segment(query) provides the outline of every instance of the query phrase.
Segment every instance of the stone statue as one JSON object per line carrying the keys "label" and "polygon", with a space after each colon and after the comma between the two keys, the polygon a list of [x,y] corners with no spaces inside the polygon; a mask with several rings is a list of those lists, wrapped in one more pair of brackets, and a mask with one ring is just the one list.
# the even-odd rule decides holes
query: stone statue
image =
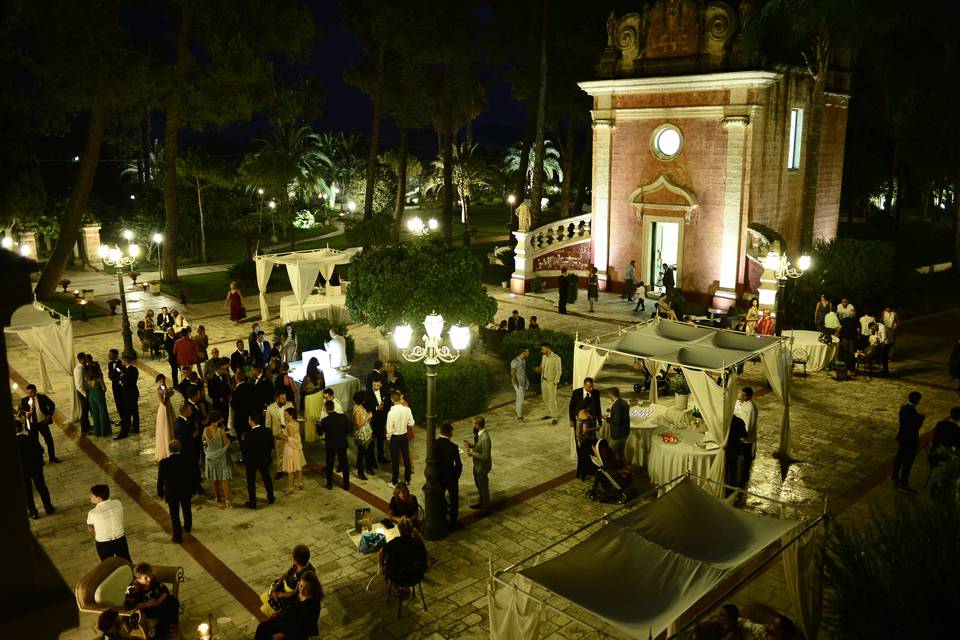
{"label": "stone statue", "polygon": [[613,11],[612,10],[606,22],[607,36],[608,36],[607,47],[615,47],[615,37],[617,22],[617,20]]}
{"label": "stone statue", "polygon": [[518,218],[518,231],[526,232],[530,230],[531,222],[531,214],[530,210],[531,200],[526,199],[517,207],[516,214]]}

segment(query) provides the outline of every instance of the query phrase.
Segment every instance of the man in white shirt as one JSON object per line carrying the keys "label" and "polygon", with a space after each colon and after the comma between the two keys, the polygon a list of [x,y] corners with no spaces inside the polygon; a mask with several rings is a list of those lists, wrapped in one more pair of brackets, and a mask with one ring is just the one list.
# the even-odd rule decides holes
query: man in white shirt
{"label": "man in white shirt", "polygon": [[87,521],[88,530],[94,533],[97,551],[101,560],[116,556],[132,561],[124,531],[124,517],[122,503],[115,499],[110,499],[110,490],[108,485],[98,484],[90,488],[90,502],[96,506],[88,512]]}
{"label": "man in white shirt", "polygon": [[550,419],[553,425],[557,425],[559,414],[556,392],[562,373],[562,363],[560,357],[552,351],[552,346],[548,343],[541,343],[540,348],[542,357],[541,364],[533,370],[541,374],[541,392],[547,415],[543,419]]}
{"label": "man in white shirt", "polygon": [[346,353],[346,342],[344,337],[338,334],[337,330],[333,328],[329,329],[330,340],[325,345],[325,349],[330,355],[331,367],[335,368],[341,366],[348,365]]}
{"label": "man in white shirt", "polygon": [[636,265],[635,260],[631,260],[625,272],[625,283],[624,292],[621,296],[621,299],[625,299],[629,302],[632,302],[633,298],[633,291],[636,275]]}
{"label": "man in white shirt", "polygon": [[521,346],[518,350],[517,356],[512,360],[510,365],[512,385],[515,391],[515,406],[516,418],[518,422],[523,422],[523,409],[525,393],[529,385],[526,372],[526,360],[529,355],[529,349],[525,346]]}
{"label": "man in white shirt", "polygon": [[275,401],[267,406],[266,411],[266,425],[271,431],[276,441],[276,445],[274,451],[277,467],[277,478],[281,477],[285,475],[281,468],[283,440],[280,438],[284,428],[284,411],[288,408],[292,408],[292,404],[287,401],[285,392],[282,390],[276,392],[275,397]]}
{"label": "man in white shirt", "polygon": [[335,391],[331,388],[325,388],[323,392],[324,402],[328,401],[332,401],[334,404],[334,413],[344,413],[342,405],[339,400],[335,396]]}
{"label": "man in white shirt", "polygon": [[85,368],[86,354],[82,352],[76,355],[77,362],[73,371],[74,386],[77,393],[81,409],[81,415],[80,419],[81,429],[81,433],[86,433],[92,430],[92,428],[89,417],[89,406],[87,398],[87,389],[85,382],[86,366]]}
{"label": "man in white shirt", "polygon": [[739,417],[744,423],[746,435],[742,440],[745,445],[741,448],[744,456],[742,474],[737,485],[745,488],[749,479],[752,463],[756,456],[757,423],[758,419],[758,410],[753,400],[754,390],[750,387],[744,387],[735,405],[734,416]]}
{"label": "man in white shirt", "polygon": [[868,309],[859,320],[859,334],[858,347],[862,349],[866,348],[871,332],[870,325],[876,323],[876,318]]}
{"label": "man in white shirt", "polygon": [[399,456],[402,455],[404,466],[404,481],[409,485],[412,473],[410,461],[409,444],[407,433],[408,427],[413,427],[415,423],[410,408],[402,404],[402,394],[398,391],[393,391],[390,397],[392,405],[387,415],[386,426],[386,434],[390,444],[392,467],[391,486],[396,486],[399,476]]}
{"label": "man in white shirt", "polygon": [[879,359],[882,367],[882,375],[888,375],[889,355],[891,344],[888,329],[884,324],[875,322],[871,326],[871,335],[869,339],[869,344],[866,357],[872,361]]}
{"label": "man in white shirt", "polygon": [[856,312],[855,307],[849,301],[847,297],[843,297],[837,307],[837,313],[839,320],[849,316],[856,317]]}
{"label": "man in white shirt", "polygon": [[888,350],[888,357],[895,344],[896,335],[899,325],[899,317],[897,313],[890,305],[886,305],[881,316],[882,323],[885,327],[887,331],[887,339],[890,346]]}

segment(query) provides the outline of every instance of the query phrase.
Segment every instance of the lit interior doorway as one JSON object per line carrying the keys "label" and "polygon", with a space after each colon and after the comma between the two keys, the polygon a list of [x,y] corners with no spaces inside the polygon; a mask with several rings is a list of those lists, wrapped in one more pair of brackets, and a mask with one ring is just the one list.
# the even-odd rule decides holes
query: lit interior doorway
{"label": "lit interior doorway", "polygon": [[661,278],[662,264],[668,264],[673,271],[675,285],[679,286],[680,279],[679,266],[680,226],[679,222],[650,221],[648,265],[649,281],[655,284],[655,288],[659,293],[664,290]]}

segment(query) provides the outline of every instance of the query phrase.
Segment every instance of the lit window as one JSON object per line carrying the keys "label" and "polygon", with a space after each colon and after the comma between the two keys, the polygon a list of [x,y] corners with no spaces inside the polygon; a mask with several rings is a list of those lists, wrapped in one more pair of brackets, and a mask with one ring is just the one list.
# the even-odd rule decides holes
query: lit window
{"label": "lit window", "polygon": [[790,128],[787,167],[790,170],[795,170],[799,168],[800,164],[801,148],[803,124],[803,109],[799,108],[791,109],[790,122]]}
{"label": "lit window", "polygon": [[668,160],[672,159],[678,155],[682,149],[683,143],[683,139],[679,130],[676,126],[669,124],[663,124],[656,128],[653,133],[651,140],[653,153],[662,160]]}

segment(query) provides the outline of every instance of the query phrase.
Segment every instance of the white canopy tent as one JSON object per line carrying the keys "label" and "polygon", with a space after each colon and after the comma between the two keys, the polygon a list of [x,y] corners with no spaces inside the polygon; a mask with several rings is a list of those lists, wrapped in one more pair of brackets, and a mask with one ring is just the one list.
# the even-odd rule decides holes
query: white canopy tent
{"label": "white canopy tent", "polygon": [[[633,638],[652,638],[675,625],[689,610],[740,568],[780,542],[780,552],[791,549],[798,540],[803,540],[820,518],[809,524],[793,519],[747,514],[699,487],[692,477],[686,476],[669,483],[674,486],[655,499],[636,508],[625,507],[568,535],[516,564],[493,575],[487,592],[491,602],[490,636],[492,640],[532,640],[538,637],[538,621],[547,607],[590,626],[591,622],[564,606],[550,604],[554,593]],[[812,577],[808,571],[795,571],[787,576],[797,589]],[[586,530],[599,524],[597,531],[573,546],[566,544]],[[553,547],[568,549],[541,563],[539,559]],[[548,591],[546,597],[538,597],[530,583]],[[530,561],[540,562],[528,567]]]}
{"label": "white canopy tent", "polygon": [[[73,335],[71,319],[34,300],[32,304],[21,307],[14,312],[10,326],[4,331],[16,335],[38,354],[39,378],[37,382],[38,390],[46,394],[53,392],[47,368],[48,362],[52,362],[58,370],[70,378],[70,389],[73,389],[72,377],[74,358]],[[75,390],[70,394],[71,402],[70,410],[62,410],[63,415],[72,422],[80,418],[79,405]]]}
{"label": "white canopy tent", "polygon": [[[610,354],[615,354],[642,360],[654,375],[665,366],[673,366],[682,371],[712,440],[718,443],[721,449],[725,446],[737,395],[736,372],[738,364],[760,356],[768,380],[784,405],[782,428],[784,436],[789,433],[789,391],[791,355],[789,338],[749,335],[738,332],[655,318],[649,321],[603,335],[588,341],[575,340],[573,384],[580,384],[584,378],[597,376]],[[724,478],[725,455],[717,454],[708,474],[708,479],[715,482],[710,486],[720,495]],[[651,386],[651,401],[656,402],[656,381]]]}
{"label": "white canopy tent", "polygon": [[323,276],[329,292],[331,278],[337,265],[349,264],[353,256],[361,250],[358,246],[343,251],[327,247],[322,249],[289,252],[254,256],[259,293],[259,301],[262,320],[269,320],[269,311],[266,299],[266,288],[275,265],[285,265],[294,295],[301,308],[304,302],[310,294],[319,275]]}

